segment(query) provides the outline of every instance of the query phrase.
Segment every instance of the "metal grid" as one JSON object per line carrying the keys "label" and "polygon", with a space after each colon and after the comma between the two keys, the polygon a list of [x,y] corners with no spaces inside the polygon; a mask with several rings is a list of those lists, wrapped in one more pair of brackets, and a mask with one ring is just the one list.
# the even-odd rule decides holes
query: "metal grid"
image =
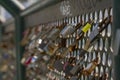
{"label": "metal grid", "polygon": [[[97,57],[99,57],[100,61],[99,59],[99,64],[91,74],[87,76],[83,75],[82,74],[80,78],[78,79],[81,80],[92,80],[94,78],[96,80],[100,78],[102,76],[106,74],[107,74],[107,80],[113,80],[112,75],[112,56],[113,52],[112,47],[112,23],[110,23],[106,29],[102,32],[98,38],[98,40],[90,47],[92,48],[91,52],[85,54],[84,62],[83,66],[86,67],[87,67],[87,65]],[[92,12],[85,14],[81,14],[83,15],[71,17],[66,19],[66,17],[63,21],[63,22],[66,21],[68,22],[68,24],[74,23],[74,22],[78,23],[80,22],[80,18],[82,18],[82,21],[87,22],[89,16],[92,19],[98,20],[103,19],[106,17],[110,16],[108,15],[113,15],[112,12],[112,8],[108,8],[106,9]],[[84,36],[84,38],[80,40],[79,41],[77,48],[73,52],[69,53],[68,54],[64,59],[66,59],[63,61],[68,61],[69,58],[73,56],[74,57],[76,57],[79,61],[79,56],[80,52],[79,54],[80,49],[83,49],[85,45],[87,39],[92,31],[93,31],[94,27],[94,25]],[[70,35],[67,36],[66,44],[66,48],[67,47],[73,43],[75,39],[75,35],[76,37],[78,30],[79,32],[79,28],[74,34]],[[62,72],[60,72],[56,70],[49,73],[51,74],[48,75],[51,75],[55,77],[56,75],[55,73],[59,74],[59,77],[57,77],[61,80],[63,80],[63,78],[62,77],[66,75]],[[56,24],[59,22],[55,22]],[[61,77],[62,79],[59,78]]]}
{"label": "metal grid", "polygon": [[[39,24],[43,24],[38,26],[41,27],[46,28],[46,30],[49,29],[50,26],[56,26],[60,25],[64,22],[66,22],[69,24],[77,24],[81,22],[81,18],[84,24],[85,23],[89,20],[87,19],[90,18],[92,20],[100,20],[111,15],[113,16],[112,12],[113,12],[112,8],[111,7],[111,1],[106,1],[104,4],[104,1],[89,0],[88,2],[85,0],[81,0],[81,3],[79,0],[75,1],[71,0],[65,0],[67,1],[63,1],[63,2],[49,8],[44,10],[39,13],[35,13],[35,14],[40,15],[38,19],[41,17],[40,22]],[[78,79],[81,80],[93,80],[93,79],[97,80],[102,76],[106,75],[107,73],[107,79],[109,80],[113,80],[112,75],[112,56],[113,52],[112,47],[112,23],[109,23],[108,27],[98,36],[98,40],[91,46],[91,50],[90,52],[85,54],[85,57],[83,61],[84,62],[82,66],[87,67],[89,63],[91,63],[95,58],[99,57],[99,64],[90,75],[84,76],[86,75],[80,75],[82,76]],[[85,44],[90,34],[94,29],[94,26],[92,26],[92,28],[85,34],[83,39],[79,40],[77,47],[77,48],[70,53],[64,58],[64,62],[68,61],[69,58],[73,56],[74,57],[78,60],[81,58],[79,58],[80,50],[83,49],[84,49]],[[64,72],[60,72],[56,70],[52,71],[51,71],[46,74],[47,77],[51,78],[53,78],[53,80],[56,76],[56,80],[67,80],[64,78],[65,74]],[[40,64],[44,62],[41,62],[43,61],[35,63],[40,67],[36,68],[38,69],[32,70],[28,68],[26,72],[26,73],[32,80],[35,76],[40,78],[39,71],[36,74],[36,70],[41,70],[41,66]],[[75,33],[67,36],[66,43],[66,47],[67,47],[72,44],[75,40],[75,36],[79,33],[77,32],[82,28],[79,28]],[[28,15],[25,19],[28,23],[30,18]],[[51,15],[52,13],[56,13],[56,14],[53,18]],[[34,21],[33,20],[33,24],[30,22],[33,26],[34,25]],[[61,11],[57,10],[61,8],[62,9]],[[45,16],[39,14],[43,14],[44,13],[46,17]],[[50,10],[54,10],[53,12],[49,11]],[[34,40],[33,43],[30,43],[34,45]],[[34,14],[31,16],[34,17]],[[43,66],[47,66],[46,64]],[[30,47],[29,51],[31,49]],[[105,5],[108,4],[110,5]],[[29,76],[32,75],[34,76]],[[37,24],[36,22],[35,24]],[[104,6],[101,6],[102,5]],[[63,7],[60,7],[61,6]],[[71,6],[73,7],[70,7]],[[56,11],[58,12],[55,12]],[[57,40],[56,41],[57,43]],[[39,53],[38,54],[39,56]],[[46,67],[45,68],[46,70]]]}

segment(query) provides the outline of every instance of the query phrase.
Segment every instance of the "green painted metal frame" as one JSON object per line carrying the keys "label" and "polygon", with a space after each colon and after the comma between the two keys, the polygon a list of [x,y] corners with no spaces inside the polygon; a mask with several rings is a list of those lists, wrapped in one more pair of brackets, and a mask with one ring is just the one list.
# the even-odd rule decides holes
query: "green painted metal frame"
{"label": "green painted metal frame", "polygon": [[[2,27],[2,22],[0,22],[0,43],[2,39],[2,29],[3,25]],[[0,50],[0,52],[1,52],[1,51]]]}
{"label": "green painted metal frame", "polygon": [[[10,0],[0,0],[0,4],[14,17],[15,21],[15,33],[16,47],[16,55],[17,59],[16,57],[17,61],[16,59],[17,65],[17,75],[16,73],[17,77],[16,75],[16,80],[26,80],[25,77],[25,67],[21,65],[20,61],[22,57],[24,49],[20,44],[20,42],[22,38],[22,32],[23,32],[25,27],[24,24],[24,17],[33,13],[39,10],[41,10],[47,7],[55,4],[63,0],[49,0],[45,2],[39,3],[37,3],[38,5],[31,6],[31,7],[24,11],[22,11],[16,6],[18,5],[16,5]],[[20,14],[22,13],[23,15]]]}
{"label": "green painted metal frame", "polygon": [[[120,80],[120,36],[119,38],[120,32],[120,0],[113,0],[113,44],[114,52],[113,61],[114,67],[113,72],[114,70],[113,74],[114,72],[114,77],[113,75],[114,79],[115,80]],[[116,39],[118,39],[117,41],[116,43]]]}
{"label": "green painted metal frame", "polygon": [[21,10],[16,6],[18,5],[16,5],[10,0],[0,0],[0,4],[14,17],[15,21],[15,33],[16,47],[16,58],[17,56],[16,60],[16,64],[17,68],[16,66],[17,72],[15,78],[16,76],[16,80],[25,80],[25,67],[21,65],[20,61],[22,57],[24,49],[23,51],[24,48],[20,45],[20,42],[22,38],[22,33],[24,29],[24,27],[23,18],[20,16],[19,16],[21,12]]}
{"label": "green painted metal frame", "polygon": [[36,12],[44,9],[48,7],[56,4],[64,0],[43,0],[41,1],[40,1],[32,6],[31,6],[23,11],[22,10],[21,16],[27,16],[32,14]]}
{"label": "green painted metal frame", "polygon": [[21,10],[16,6],[18,5],[16,5],[10,0],[0,0],[0,4],[7,10],[9,10],[7,11],[11,13],[10,14],[14,17],[20,14]]}

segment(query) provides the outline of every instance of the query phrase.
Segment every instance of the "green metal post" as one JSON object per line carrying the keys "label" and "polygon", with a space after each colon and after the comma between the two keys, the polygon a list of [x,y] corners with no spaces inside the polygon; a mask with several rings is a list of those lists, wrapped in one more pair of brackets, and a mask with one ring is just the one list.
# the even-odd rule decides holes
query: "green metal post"
{"label": "green metal post", "polygon": [[0,0],[0,4],[14,17],[15,23],[15,33],[16,47],[16,70],[17,70],[16,74],[15,78],[16,76],[16,80],[25,80],[25,67],[21,65],[23,64],[20,63],[21,58],[23,54],[23,49],[25,48],[21,47],[20,42],[22,38],[22,33],[24,29],[24,25],[23,20],[21,17],[22,16],[19,16],[21,12],[21,11],[18,7],[18,6],[14,4],[11,0]]}
{"label": "green metal post", "polygon": [[[25,67],[21,65],[20,61],[22,57],[24,49],[20,44],[20,42],[22,38],[22,33],[24,29],[24,25],[23,20],[24,22],[23,18],[24,17],[31,14],[39,10],[41,10],[51,5],[53,5],[63,0],[51,0],[40,2],[40,5],[38,2],[38,5],[33,6],[30,8],[22,12],[12,1],[13,0],[0,0],[0,4],[9,12],[10,12],[10,14],[14,17],[15,21],[15,29],[16,27],[15,32],[16,46],[16,55],[17,59],[16,57],[17,67],[17,71],[16,76],[17,74],[16,80],[25,80]],[[23,17],[21,17],[22,15]]]}
{"label": "green metal post", "polygon": [[22,34],[24,29],[24,25],[22,24],[24,24],[23,20],[24,19],[19,16],[15,18],[15,23],[16,27],[15,31],[16,45],[16,55],[17,59],[16,57],[17,61],[16,59],[17,63],[17,79],[15,80],[25,80],[25,68],[22,64],[21,66],[21,61],[20,63],[23,53],[24,49],[20,44],[22,38]]}
{"label": "green metal post", "polygon": [[112,80],[120,80],[120,0],[113,0],[113,45],[114,53],[113,60],[113,64],[114,68],[113,69],[114,73],[113,71],[114,77],[113,75],[114,79]]}
{"label": "green metal post", "polygon": [[0,43],[2,39],[2,23],[0,23]]}

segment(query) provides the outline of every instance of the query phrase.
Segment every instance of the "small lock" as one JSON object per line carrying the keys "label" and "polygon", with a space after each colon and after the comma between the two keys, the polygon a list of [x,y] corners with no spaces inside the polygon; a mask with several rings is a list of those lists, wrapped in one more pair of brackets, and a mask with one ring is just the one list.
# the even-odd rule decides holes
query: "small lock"
{"label": "small lock", "polygon": [[59,60],[55,61],[54,65],[53,65],[55,69],[57,69],[60,73],[63,69],[63,65],[64,66],[61,62],[62,61]]}

